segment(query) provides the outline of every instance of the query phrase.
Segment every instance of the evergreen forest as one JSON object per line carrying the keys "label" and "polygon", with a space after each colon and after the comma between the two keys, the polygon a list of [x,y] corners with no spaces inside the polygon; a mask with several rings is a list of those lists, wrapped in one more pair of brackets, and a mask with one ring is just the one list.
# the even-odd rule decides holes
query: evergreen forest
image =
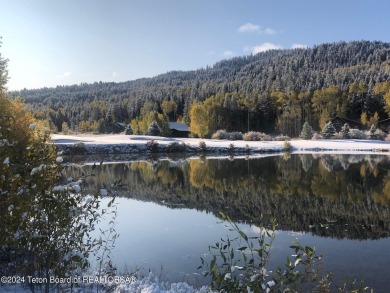
{"label": "evergreen forest", "polygon": [[130,124],[134,133],[145,134],[151,122],[156,121],[162,130],[162,135],[167,135],[167,121],[180,121],[188,124],[194,137],[210,137],[217,129],[224,129],[228,131],[259,131],[275,134],[283,134],[295,137],[299,135],[306,121],[316,130],[320,130],[331,117],[339,116],[360,122],[367,128],[379,121],[388,118],[390,113],[390,43],[365,41],[354,41],[323,44],[305,49],[270,50],[266,52],[219,61],[214,66],[191,71],[173,71],[153,77],[118,83],[112,82],[99,82],[51,88],[32,89],[10,92],[13,97],[19,97],[34,112],[35,118],[48,122],[50,129],[60,132],[73,131],[103,133],[117,132],[116,124]]}

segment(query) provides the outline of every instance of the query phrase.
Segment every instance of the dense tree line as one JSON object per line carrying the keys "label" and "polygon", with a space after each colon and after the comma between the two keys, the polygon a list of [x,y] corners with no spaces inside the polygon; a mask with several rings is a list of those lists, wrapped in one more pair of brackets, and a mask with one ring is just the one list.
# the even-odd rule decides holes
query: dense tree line
{"label": "dense tree line", "polygon": [[20,96],[36,113],[37,118],[49,119],[58,131],[62,131],[63,123],[71,129],[78,129],[84,121],[83,128],[98,132],[111,132],[116,122],[128,123],[135,118],[139,119],[148,106],[158,114],[164,114],[165,119],[190,122],[190,111],[194,104],[199,105],[209,99],[213,99],[212,105],[218,106],[215,128],[225,127],[229,130],[255,130],[272,132],[276,131],[294,136],[299,134],[306,120],[317,130],[325,124],[327,119],[335,115],[341,115],[358,121],[365,114],[368,122],[376,113],[380,120],[386,118],[390,108],[389,80],[390,72],[390,43],[361,41],[317,45],[307,49],[272,50],[254,55],[239,57],[221,61],[210,67],[193,71],[174,71],[154,77],[119,83],[114,82],[73,85],[12,92],[13,96]]}

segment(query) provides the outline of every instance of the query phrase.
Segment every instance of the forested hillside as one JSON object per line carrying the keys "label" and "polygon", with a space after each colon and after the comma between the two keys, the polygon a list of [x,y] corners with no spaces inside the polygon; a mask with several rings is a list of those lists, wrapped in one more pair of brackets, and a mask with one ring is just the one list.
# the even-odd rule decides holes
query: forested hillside
{"label": "forested hillside", "polygon": [[[254,55],[234,58],[216,63],[213,67],[186,72],[174,71],[154,77],[119,83],[103,83],[85,84],[12,92],[12,96],[18,96],[34,110],[37,118],[48,119],[57,130],[76,129],[80,131],[111,132],[116,122],[132,123],[133,131],[144,132],[140,124],[154,120],[166,120],[175,121],[179,119],[190,124],[192,117],[206,114],[203,128],[207,127],[210,132],[197,135],[209,137],[212,131],[223,128],[229,131],[242,131],[253,130],[282,133],[295,136],[301,131],[303,123],[307,121],[316,129],[322,127],[329,118],[338,115],[355,120],[362,120],[368,126],[378,120],[387,118],[390,107],[390,43],[361,41],[324,44],[307,49],[272,50]],[[196,125],[191,125],[191,129],[196,129]]]}

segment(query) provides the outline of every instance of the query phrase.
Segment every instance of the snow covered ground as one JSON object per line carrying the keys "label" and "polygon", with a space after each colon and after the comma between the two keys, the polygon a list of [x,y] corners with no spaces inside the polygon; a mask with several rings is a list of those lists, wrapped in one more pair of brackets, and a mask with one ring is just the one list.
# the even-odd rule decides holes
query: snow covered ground
{"label": "snow covered ground", "polygon": [[[187,138],[171,138],[151,136],[133,135],[124,135],[120,134],[114,135],[87,135],[83,134],[77,135],[71,135],[53,134],[51,138],[54,144],[61,146],[72,145],[78,142],[82,142],[87,146],[95,146],[131,145],[141,147],[145,145],[147,141],[153,140],[163,146],[175,141],[180,143],[182,142],[193,147],[198,147],[200,141],[205,141],[207,148],[228,148],[231,143],[236,147],[244,148],[248,146],[255,151],[280,151],[284,149],[284,141],[236,141],[209,139]],[[322,152],[326,151],[347,153],[362,152],[390,152],[390,142],[386,142],[377,140],[358,140],[353,139],[349,140],[290,140],[294,152]]]}

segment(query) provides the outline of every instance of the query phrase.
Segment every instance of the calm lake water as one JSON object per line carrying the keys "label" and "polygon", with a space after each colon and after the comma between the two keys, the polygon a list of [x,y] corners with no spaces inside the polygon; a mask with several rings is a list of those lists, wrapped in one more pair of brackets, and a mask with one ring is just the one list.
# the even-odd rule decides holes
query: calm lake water
{"label": "calm lake water", "polygon": [[[97,166],[93,172],[96,176],[87,178],[85,188],[92,193],[104,186],[108,186],[116,180],[121,179],[123,187],[115,189],[117,207],[116,230],[120,235],[112,252],[113,259],[119,270],[139,268],[146,272],[150,269],[170,282],[185,281],[195,285],[205,283],[201,270],[196,269],[200,264],[200,257],[207,252],[209,246],[227,235],[234,237],[218,217],[220,211],[226,213],[246,232],[253,235],[259,232],[258,226],[262,223],[266,225],[274,218],[277,223],[276,239],[271,250],[271,259],[267,267],[270,271],[285,263],[286,257],[294,253],[289,247],[294,239],[303,245],[314,247],[324,255],[324,269],[344,278],[364,280],[366,285],[378,292],[386,292],[390,285],[390,267],[390,157],[381,155],[304,155],[277,156],[254,159],[207,159],[157,160],[113,163]],[[92,165],[66,166],[66,175],[78,178],[85,172],[92,172]],[[101,223],[100,227],[104,229],[109,223]]]}

